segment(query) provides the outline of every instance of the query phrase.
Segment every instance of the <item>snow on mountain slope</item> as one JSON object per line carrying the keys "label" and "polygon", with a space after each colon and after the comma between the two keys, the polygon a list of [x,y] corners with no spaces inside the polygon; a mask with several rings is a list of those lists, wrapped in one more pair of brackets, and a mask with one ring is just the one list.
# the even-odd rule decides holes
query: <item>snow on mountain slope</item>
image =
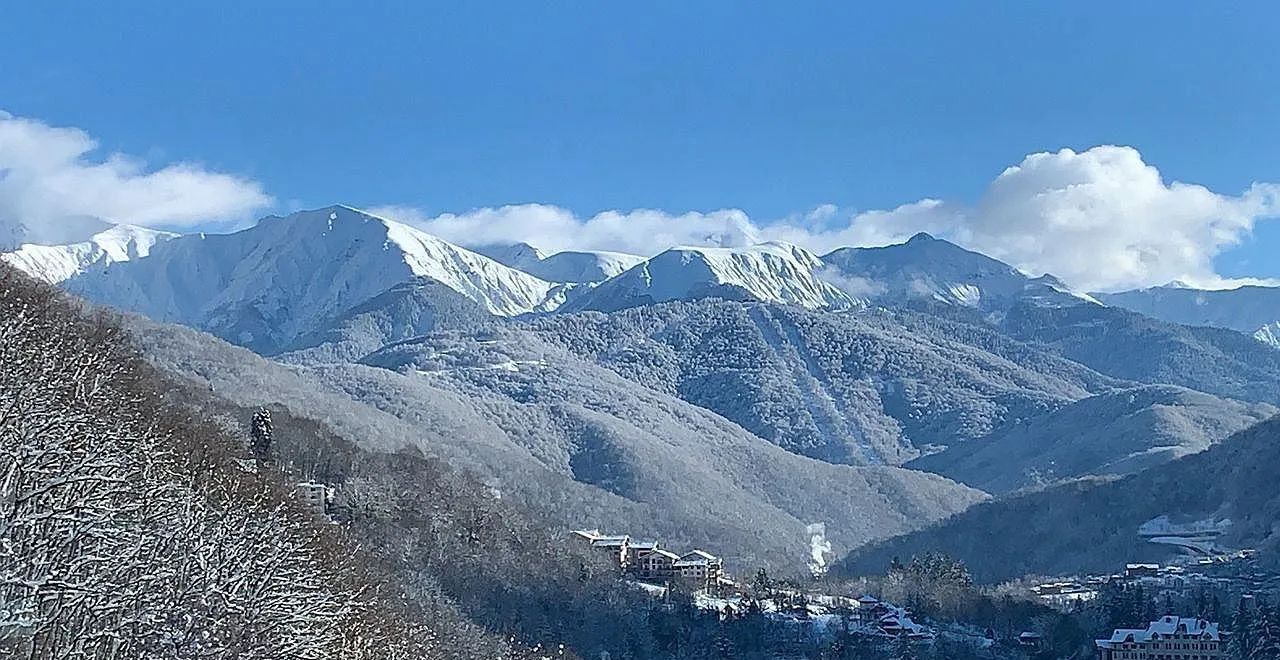
{"label": "snow on mountain slope", "polygon": [[824,278],[852,295],[895,302],[921,299],[990,311],[1002,311],[1015,302],[1030,302],[1037,305],[1058,306],[1098,302],[1089,296],[1072,291],[1061,282],[1049,275],[1031,278],[1005,263],[921,232],[903,244],[874,248],[840,248],[821,258],[828,267]]}
{"label": "snow on mountain slope", "polygon": [[1165,321],[1187,325],[1218,327],[1246,333],[1269,345],[1280,346],[1280,287],[1247,286],[1226,290],[1205,290],[1193,288],[1180,283],[1173,283],[1165,286],[1107,294],[1095,294],[1106,304],[1121,307]]}
{"label": "snow on mountain slope", "polygon": [[254,227],[228,235],[185,235],[155,245],[147,257],[92,270],[66,281],[67,288],[94,301],[146,314],[152,318],[195,326],[263,353],[276,352],[325,319],[333,318],[347,309],[411,278],[430,278],[469,298],[494,315],[507,316],[553,309],[563,301],[569,287],[544,281],[409,227],[342,205],[265,219]]}
{"label": "snow on mountain slope", "polygon": [[607,251],[564,251],[548,255],[538,248],[525,243],[508,245],[487,246],[476,251],[506,265],[548,281],[559,282],[588,283],[601,282],[621,273],[645,260],[641,256]]}
{"label": "snow on mountain slope", "polygon": [[248,407],[274,402],[309,414],[371,451],[392,452],[410,448],[437,457],[501,490],[502,497],[569,528],[604,524],[684,546],[722,548],[727,561],[746,570],[761,566],[803,571],[810,541],[804,527],[817,520],[826,523],[834,545],[845,548],[915,528],[985,499],[984,494],[932,474],[896,468],[835,466],[787,453],[710,412],[629,381],[544,342],[510,323],[482,336],[440,332],[386,347],[360,364],[296,367],[269,360],[191,329],[134,317],[124,319],[147,359],[158,368]]}
{"label": "snow on mountain slope", "polygon": [[1280,349],[1280,320],[1262,327],[1253,334],[1254,338],[1263,343],[1271,346]]}
{"label": "snow on mountain slope", "polygon": [[646,260],[572,300],[565,306],[565,310],[586,310],[609,311],[657,302],[712,297],[790,304],[812,309],[821,308],[841,309],[859,306],[859,301],[823,280],[819,273],[824,264],[817,256],[799,247],[778,241],[737,248],[678,247]]}
{"label": "snow on mountain slope", "polygon": [[12,252],[0,254],[0,258],[30,275],[50,283],[60,283],[96,265],[127,261],[147,256],[156,243],[174,238],[177,234],[128,225],[116,225],[93,235],[83,241],[61,245],[24,244]]}

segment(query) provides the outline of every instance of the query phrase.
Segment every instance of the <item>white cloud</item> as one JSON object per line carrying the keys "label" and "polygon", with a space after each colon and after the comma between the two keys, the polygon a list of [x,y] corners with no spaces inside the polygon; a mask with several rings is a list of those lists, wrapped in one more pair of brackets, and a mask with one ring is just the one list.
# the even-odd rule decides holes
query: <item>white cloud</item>
{"label": "white cloud", "polygon": [[259,183],[241,177],[209,171],[194,163],[174,163],[153,170],[140,160],[117,153],[95,158],[98,143],[81,129],[67,127],[55,127],[33,119],[16,117],[0,110],[0,223],[21,223],[29,233],[58,233],[59,227],[89,216],[112,221],[143,225],[188,226],[245,219],[272,202]]}
{"label": "white cloud", "polygon": [[1256,183],[1238,196],[1221,195],[1199,185],[1164,181],[1156,167],[1146,164],[1136,149],[1103,145],[1078,154],[1070,150],[1029,155],[1017,166],[1008,168],[994,180],[977,206],[957,219],[952,235],[958,240],[1027,270],[1053,273],[1080,288],[1100,289],[1160,284],[1179,279],[1207,286],[1220,280],[1213,268],[1213,257],[1247,237],[1258,219],[1277,215],[1280,186]]}
{"label": "white cloud", "polygon": [[755,222],[739,209],[675,215],[651,210],[605,212],[584,220],[559,207],[531,204],[428,217],[408,209],[383,209],[384,213],[414,222],[441,237],[469,245],[523,241],[551,250],[605,249],[651,255],[676,244],[738,245],[759,240],[787,240],[821,253],[843,246],[883,245],[901,241],[922,230],[999,258],[1031,274],[1052,273],[1080,290],[1106,290],[1155,285],[1179,279],[1200,286],[1223,286],[1244,281],[1226,281],[1213,270],[1213,257],[1248,238],[1256,220],[1280,216],[1280,185],[1259,183],[1237,195],[1224,195],[1199,185],[1167,181],[1131,147],[1101,145],[1079,153],[1069,150],[1031,154],[993,179],[975,205],[927,199],[888,209],[844,214],[830,204],[774,222]]}
{"label": "white cloud", "polygon": [[827,266],[817,271],[816,275],[821,280],[833,286],[854,298],[873,298],[887,292],[884,284],[871,279],[844,274],[840,269],[833,266]]}
{"label": "white cloud", "polygon": [[606,211],[584,219],[561,207],[539,204],[522,204],[491,208],[483,208],[460,214],[445,214],[432,217],[408,207],[391,206],[369,209],[376,214],[410,223],[446,240],[470,246],[525,242],[551,252],[575,249],[605,250],[645,255],[651,255],[676,245],[742,246],[762,241],[759,228],[741,210],[727,209],[707,213],[693,212],[676,215],[656,210]]}

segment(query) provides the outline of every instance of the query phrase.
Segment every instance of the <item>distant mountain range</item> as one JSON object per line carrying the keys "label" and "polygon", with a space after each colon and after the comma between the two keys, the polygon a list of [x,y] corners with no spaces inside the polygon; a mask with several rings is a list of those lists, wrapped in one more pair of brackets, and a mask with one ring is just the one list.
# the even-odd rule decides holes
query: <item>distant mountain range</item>
{"label": "distant mountain range", "polygon": [[644,257],[616,252],[598,251],[566,251],[548,254],[536,247],[523,243],[509,245],[500,245],[477,248],[476,251],[501,263],[548,281],[582,283],[596,283],[605,281],[645,261]]}
{"label": "distant mountain range", "polygon": [[1202,290],[1176,284],[1166,286],[1108,294],[1098,294],[1099,298],[1108,304],[1126,308],[1156,318],[1180,324],[1226,328],[1249,334],[1269,345],[1280,348],[1280,287],[1247,286],[1226,290]]}
{"label": "distant mountain range", "polygon": [[[371,449],[428,451],[482,477],[529,508],[568,524],[627,529],[725,549],[739,564],[804,565],[808,523],[824,522],[839,551],[914,530],[998,495],[978,511],[1038,494],[1100,489],[1116,476],[1157,474],[1275,414],[1280,403],[1280,352],[1263,341],[1280,333],[1273,288],[1200,293],[1177,288],[1089,296],[1047,275],[1031,277],[997,260],[921,233],[899,246],[839,249],[823,256],[783,242],[731,247],[678,246],[653,256],[581,251],[548,254],[531,245],[459,247],[406,225],[341,205],[263,220],[249,229],[226,235],[177,235],[87,221],[62,244],[22,243],[0,259],[95,302],[150,317],[131,324],[151,359],[162,368],[251,406],[272,401],[333,426]],[[952,520],[974,535],[995,523],[966,513]]]}
{"label": "distant mountain range", "polygon": [[922,233],[914,236],[904,244],[875,248],[840,248],[821,258],[828,267],[828,280],[843,285],[848,292],[877,301],[892,303],[913,300],[968,307],[986,312],[1002,312],[1018,302],[1052,306],[1064,306],[1098,302],[1088,295],[1075,292],[1052,276],[1032,278],[997,260]]}

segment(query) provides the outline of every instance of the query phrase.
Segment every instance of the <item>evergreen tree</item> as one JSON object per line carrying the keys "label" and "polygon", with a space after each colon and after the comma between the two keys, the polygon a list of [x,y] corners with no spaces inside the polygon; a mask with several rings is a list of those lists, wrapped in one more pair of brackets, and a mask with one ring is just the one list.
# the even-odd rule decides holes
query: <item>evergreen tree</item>
{"label": "evergreen tree", "polygon": [[1137,614],[1136,619],[1134,623],[1135,627],[1144,627],[1148,623],[1157,619],[1154,597],[1147,594],[1145,589],[1140,583],[1135,590],[1135,596],[1137,600],[1135,610]]}
{"label": "evergreen tree", "polygon": [[250,448],[254,457],[259,460],[267,460],[270,456],[270,451],[272,439],[272,429],[271,412],[263,406],[253,415],[251,426],[251,441]]}
{"label": "evergreen tree", "polygon": [[1234,660],[1248,660],[1252,650],[1253,630],[1253,621],[1246,600],[1241,597],[1231,625],[1230,635],[1227,645],[1228,657]]}
{"label": "evergreen tree", "polygon": [[916,647],[905,634],[898,637],[893,643],[890,657],[893,660],[920,660],[920,655]]}
{"label": "evergreen tree", "polygon": [[738,657],[735,645],[730,632],[725,630],[725,627],[722,625],[716,635],[713,644],[715,657],[730,660]]}
{"label": "evergreen tree", "polygon": [[1248,660],[1280,660],[1280,614],[1270,605],[1264,602],[1259,605],[1257,614],[1252,627],[1253,634],[1252,647],[1249,651]]}
{"label": "evergreen tree", "polygon": [[750,586],[753,588],[758,598],[769,598],[773,585],[765,568],[759,568],[751,580]]}

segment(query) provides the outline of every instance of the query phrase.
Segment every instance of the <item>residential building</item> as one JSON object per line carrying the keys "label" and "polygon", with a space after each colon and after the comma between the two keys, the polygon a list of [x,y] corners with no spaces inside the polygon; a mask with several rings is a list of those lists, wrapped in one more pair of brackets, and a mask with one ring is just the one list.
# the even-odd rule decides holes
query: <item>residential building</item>
{"label": "residential building", "polygon": [[1202,619],[1167,616],[1153,622],[1145,629],[1116,629],[1110,639],[1096,640],[1097,660],[1218,660],[1226,657],[1217,623]]}
{"label": "residential building", "polygon": [[629,557],[629,553],[631,538],[627,535],[621,535],[619,536],[601,536],[591,541],[591,546],[618,563],[619,566],[626,567]]}
{"label": "residential building", "polygon": [[636,552],[629,568],[637,578],[649,580],[666,581],[676,576],[674,565],[681,557],[673,552],[660,548],[655,547],[651,549]]}
{"label": "residential building", "polygon": [[590,543],[602,537],[603,535],[599,529],[593,529],[591,530],[571,530],[571,534]]}
{"label": "residential building", "polygon": [[1032,587],[1032,592],[1038,596],[1045,604],[1061,610],[1068,611],[1082,604],[1096,599],[1098,590],[1075,581],[1062,581],[1042,584]]}
{"label": "residential building", "polygon": [[329,489],[325,484],[312,482],[298,482],[295,486],[295,492],[298,498],[307,510],[317,515],[324,516],[327,512],[327,506],[329,498]]}
{"label": "residential building", "polygon": [[672,566],[677,576],[691,580],[706,583],[716,581],[723,572],[723,564],[720,558],[701,550],[695,550],[680,557]]}
{"label": "residential building", "polygon": [[632,539],[628,546],[629,550],[630,560],[633,561],[640,555],[659,548],[659,542],[655,541],[641,541]]}
{"label": "residential building", "polygon": [[876,623],[879,634],[891,637],[906,637],[915,641],[934,639],[934,633],[927,628],[913,621],[906,609],[888,604],[882,603],[884,614],[880,615]]}
{"label": "residential building", "polygon": [[1136,563],[1131,563],[1126,565],[1125,574],[1125,578],[1139,578],[1148,577],[1153,578],[1158,577],[1160,570],[1159,564]]}
{"label": "residential building", "polygon": [[724,575],[722,559],[700,549],[681,555],[660,547],[659,542],[634,540],[628,535],[604,535],[597,529],[571,530],[573,536],[582,540],[617,563],[620,568],[639,579],[667,581],[677,577],[697,582],[708,588],[734,584]]}

